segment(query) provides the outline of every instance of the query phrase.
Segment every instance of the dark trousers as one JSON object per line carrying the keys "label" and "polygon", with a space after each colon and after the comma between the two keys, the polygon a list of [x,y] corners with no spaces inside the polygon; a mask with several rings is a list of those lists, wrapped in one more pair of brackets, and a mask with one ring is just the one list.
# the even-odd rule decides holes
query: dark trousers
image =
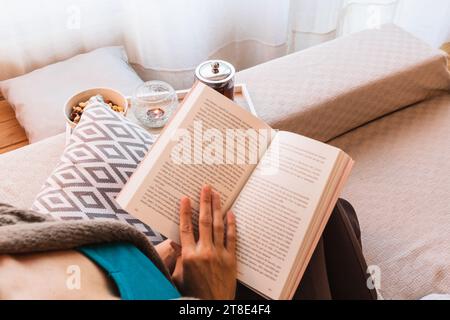
{"label": "dark trousers", "polygon": [[[360,227],[355,210],[348,201],[340,199],[335,208],[325,229],[321,239],[312,257],[294,297],[294,300],[372,300],[377,298],[376,292],[368,288],[367,283],[368,276],[367,272],[367,265],[362,252]],[[239,284],[236,299],[262,299],[258,294]]]}

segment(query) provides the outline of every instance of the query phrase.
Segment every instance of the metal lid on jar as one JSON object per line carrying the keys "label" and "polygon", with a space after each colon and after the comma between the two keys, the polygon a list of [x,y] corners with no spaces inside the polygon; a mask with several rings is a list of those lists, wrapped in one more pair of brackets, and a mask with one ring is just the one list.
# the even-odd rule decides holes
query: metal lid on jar
{"label": "metal lid on jar", "polygon": [[235,74],[235,70],[234,66],[230,63],[222,60],[210,60],[204,62],[197,67],[196,72],[196,77],[201,81],[208,84],[215,84],[226,83],[233,78]]}

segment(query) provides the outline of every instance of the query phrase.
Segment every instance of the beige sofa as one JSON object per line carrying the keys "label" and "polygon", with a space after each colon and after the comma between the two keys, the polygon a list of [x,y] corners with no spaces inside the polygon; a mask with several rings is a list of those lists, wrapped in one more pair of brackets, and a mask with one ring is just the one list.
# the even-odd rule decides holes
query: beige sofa
{"label": "beige sofa", "polygon": [[[355,206],[361,222],[364,252],[369,264],[380,267],[381,275],[380,295],[388,299],[417,299],[432,293],[450,293],[450,75],[446,67],[446,58],[443,52],[432,49],[398,28],[389,25],[379,30],[366,31],[261,65],[239,73],[238,80],[247,84],[259,116],[276,128],[293,131],[336,145],[350,154],[357,162],[343,196]],[[41,186],[56,164],[64,148],[65,135],[58,135],[22,149],[0,156],[0,201],[28,208]]]}

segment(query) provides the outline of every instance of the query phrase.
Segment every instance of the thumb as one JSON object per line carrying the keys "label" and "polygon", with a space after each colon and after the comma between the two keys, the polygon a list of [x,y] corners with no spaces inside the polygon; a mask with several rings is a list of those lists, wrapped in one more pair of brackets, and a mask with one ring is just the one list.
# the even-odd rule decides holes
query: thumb
{"label": "thumb", "polygon": [[182,259],[180,255],[177,260],[175,266],[175,268],[172,274],[172,279],[179,289],[183,282],[183,268]]}

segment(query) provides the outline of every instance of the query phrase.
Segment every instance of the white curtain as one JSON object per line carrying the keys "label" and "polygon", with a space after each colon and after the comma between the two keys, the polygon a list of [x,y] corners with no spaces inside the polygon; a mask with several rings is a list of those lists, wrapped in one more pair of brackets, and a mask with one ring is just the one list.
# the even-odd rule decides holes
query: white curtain
{"label": "white curtain", "polygon": [[143,79],[163,79],[178,88],[186,88],[191,86],[193,81],[193,69],[201,62],[209,58],[220,58],[231,61],[240,70],[286,54],[289,23],[289,0],[189,0],[13,0],[0,0],[0,80],[20,75],[40,67],[98,47],[121,44],[125,46],[131,62]]}
{"label": "white curtain", "polygon": [[370,28],[376,28],[385,23],[395,23],[435,47],[439,47],[450,39],[450,0],[445,0],[291,0],[291,24],[290,51],[296,51],[348,34]]}
{"label": "white curtain", "polygon": [[143,79],[159,79],[167,81],[178,88],[189,87],[192,82],[193,70],[198,63],[209,58],[221,58],[231,61],[240,70],[294,51],[298,51],[334,38],[367,28],[375,28],[384,23],[396,23],[437,48],[450,39],[450,0],[215,0],[13,0],[0,0],[0,80],[20,75],[46,65],[99,47],[111,45],[125,45],[131,62]]}
{"label": "white curtain", "polygon": [[271,0],[196,0],[192,1],[178,0],[153,1],[143,0],[124,1],[127,19],[125,29],[126,45],[130,58],[139,74],[146,79],[162,79],[178,87],[191,87],[193,80],[193,68],[201,62],[209,58],[220,58],[230,61],[240,70],[285,54],[287,49],[287,36],[289,24],[289,1]]}
{"label": "white curtain", "polygon": [[79,53],[88,51],[99,47],[111,45],[118,45],[122,43],[122,27],[120,23],[123,19],[123,13],[117,1],[99,0],[0,0],[0,80],[20,75],[54,62],[66,59]]}

